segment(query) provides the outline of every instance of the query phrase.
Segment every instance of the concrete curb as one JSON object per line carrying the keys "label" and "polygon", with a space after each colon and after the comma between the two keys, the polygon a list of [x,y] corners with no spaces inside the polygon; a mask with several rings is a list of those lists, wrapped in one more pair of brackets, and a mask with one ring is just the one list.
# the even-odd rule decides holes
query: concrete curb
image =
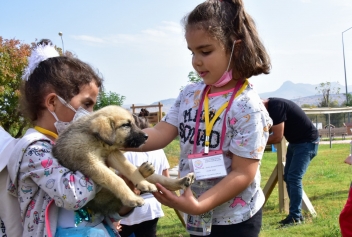
{"label": "concrete curb", "polygon": [[[347,144],[351,143],[352,140],[351,139],[348,139],[344,140],[333,140],[332,139],[331,144]],[[330,141],[320,141],[319,144],[330,144]]]}

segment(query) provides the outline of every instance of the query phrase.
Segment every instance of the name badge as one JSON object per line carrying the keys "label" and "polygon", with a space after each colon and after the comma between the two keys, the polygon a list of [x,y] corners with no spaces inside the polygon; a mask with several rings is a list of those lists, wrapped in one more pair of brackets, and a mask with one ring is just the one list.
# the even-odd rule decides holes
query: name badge
{"label": "name badge", "polygon": [[202,153],[188,155],[191,170],[194,172],[197,181],[198,180],[210,179],[214,178],[223,177],[227,175],[227,173],[224,161],[223,153],[220,149],[215,151],[210,151],[208,154]]}

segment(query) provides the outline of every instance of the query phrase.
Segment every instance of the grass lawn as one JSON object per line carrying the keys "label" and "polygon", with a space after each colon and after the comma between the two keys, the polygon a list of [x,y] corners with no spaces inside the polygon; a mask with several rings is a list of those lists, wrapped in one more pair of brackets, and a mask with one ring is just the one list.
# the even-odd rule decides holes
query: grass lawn
{"label": "grass lawn", "polygon": [[[291,227],[278,229],[277,222],[284,218],[287,214],[279,212],[278,203],[278,193],[277,188],[274,189],[269,199],[263,209],[263,223],[260,237],[274,237],[307,236],[312,237],[316,236],[321,237],[330,237],[341,236],[339,228],[338,219],[340,213],[347,199],[349,185],[352,179],[352,167],[343,163],[345,158],[350,152],[350,144],[332,144],[332,148],[327,145],[320,145],[318,155],[313,159],[303,180],[304,189],[317,213],[317,218],[312,218],[309,213],[304,213],[305,219],[305,224]],[[173,236],[182,237],[189,236],[182,226],[173,209],[163,206],[165,216],[159,220],[157,231],[157,236]],[[262,179],[262,187],[264,187],[276,163],[276,153],[266,152],[262,161],[261,169]],[[171,167],[177,164],[177,153],[180,151],[176,140],[164,150],[168,156]]]}

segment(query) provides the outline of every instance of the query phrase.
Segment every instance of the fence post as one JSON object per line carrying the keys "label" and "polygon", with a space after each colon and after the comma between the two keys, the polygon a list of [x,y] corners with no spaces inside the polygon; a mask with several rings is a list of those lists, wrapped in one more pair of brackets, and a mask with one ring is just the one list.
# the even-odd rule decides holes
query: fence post
{"label": "fence post", "polygon": [[133,103],[131,109],[132,107],[132,112],[134,115],[135,111],[135,107]]}
{"label": "fence post", "polygon": [[158,112],[159,110],[158,115],[158,122],[160,122],[162,118],[162,112],[161,108],[162,106],[160,102],[158,104]]}
{"label": "fence post", "polygon": [[289,200],[285,182],[284,181],[284,168],[286,161],[286,152],[287,154],[286,140],[284,136],[283,138],[277,147],[277,167],[278,183],[279,203],[279,208],[280,212],[283,212],[288,213],[289,211]]}
{"label": "fence post", "polygon": [[[275,187],[276,183],[278,184],[279,204],[279,211],[289,213],[289,200],[287,191],[286,184],[283,179],[284,169],[286,161],[286,155],[287,151],[286,140],[284,136],[282,141],[277,144],[277,163],[273,170],[273,171],[266,184],[263,189],[263,192],[265,196],[265,204],[270,196],[272,192]],[[306,193],[302,189],[302,209],[310,213],[314,217],[318,216]]]}

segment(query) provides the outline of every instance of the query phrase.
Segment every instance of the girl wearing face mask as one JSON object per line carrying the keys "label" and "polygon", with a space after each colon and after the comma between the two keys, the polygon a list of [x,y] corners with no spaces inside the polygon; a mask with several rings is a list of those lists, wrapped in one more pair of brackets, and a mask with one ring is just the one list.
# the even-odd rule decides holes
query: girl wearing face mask
{"label": "girl wearing face mask", "polygon": [[88,111],[81,106],[77,110],[63,99],[63,98],[57,95],[58,100],[64,105],[68,108],[72,110],[75,114],[73,118],[70,122],[64,122],[59,120],[55,112],[53,112],[49,110],[56,120],[56,121],[54,124],[55,127],[57,131],[57,134],[61,134],[70,124],[82,117],[87,115],[92,111]]}
{"label": "girl wearing face mask", "polygon": [[265,200],[260,184],[260,174],[259,167],[267,141],[269,135],[268,131],[272,122],[260,98],[247,79],[253,76],[270,72],[270,59],[259,38],[254,22],[244,8],[242,0],[208,0],[198,5],[184,18],[185,34],[188,48],[192,54],[192,65],[204,81],[186,86],[180,93],[174,105],[162,121],[152,128],[148,128],[144,130],[148,135],[148,142],[136,151],[147,151],[163,148],[176,137],[179,136],[181,152],[180,153],[179,170],[181,178],[191,171],[195,172],[196,182],[179,197],[157,184],[159,191],[152,194],[163,204],[187,213],[186,223],[187,231],[193,236],[201,235],[215,236],[257,237],[260,231],[262,218],[262,206]]}
{"label": "girl wearing face mask", "polygon": [[[18,197],[21,211],[21,217],[24,229],[22,236],[119,236],[110,226],[113,228],[111,221],[115,221],[114,219],[96,215],[83,206],[92,199],[100,188],[90,179],[77,171],[73,172],[61,166],[51,153],[52,147],[59,134],[71,123],[80,117],[92,111],[102,84],[102,79],[90,66],[76,58],[60,56],[52,45],[50,41],[41,41],[32,52],[28,66],[25,70],[23,77],[23,83],[21,91],[21,106],[23,115],[32,122],[34,128],[29,128],[23,138],[19,140],[11,155],[8,167],[10,179],[8,187],[11,194]],[[125,214],[131,210],[126,208],[120,214]]]}

